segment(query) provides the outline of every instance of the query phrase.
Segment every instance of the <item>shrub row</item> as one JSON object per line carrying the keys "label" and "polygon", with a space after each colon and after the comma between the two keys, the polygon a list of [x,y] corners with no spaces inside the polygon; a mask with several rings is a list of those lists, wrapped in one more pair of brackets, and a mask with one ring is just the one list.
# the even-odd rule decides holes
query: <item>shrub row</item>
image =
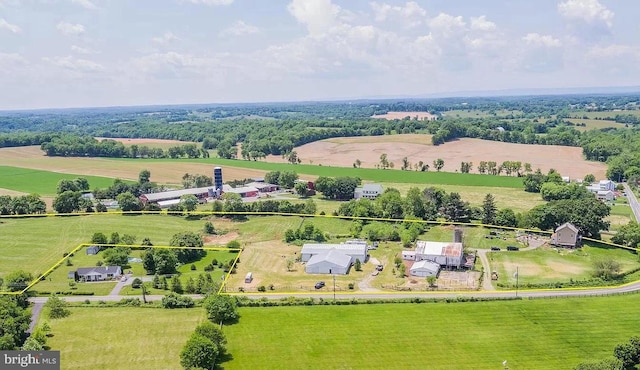
{"label": "shrub row", "polygon": [[419,297],[409,298],[385,299],[361,299],[355,298],[344,300],[329,300],[321,298],[317,299],[311,298],[302,298],[290,297],[277,300],[270,300],[266,298],[262,298],[256,300],[245,297],[237,297],[237,305],[240,307],[262,307],[285,306],[293,306],[332,305],[346,305],[369,304],[404,303],[413,303],[417,304],[426,303],[447,303],[470,302],[475,302],[511,300],[521,300],[521,297],[508,297],[504,298],[496,297],[487,298],[473,297],[437,298],[423,298]]}

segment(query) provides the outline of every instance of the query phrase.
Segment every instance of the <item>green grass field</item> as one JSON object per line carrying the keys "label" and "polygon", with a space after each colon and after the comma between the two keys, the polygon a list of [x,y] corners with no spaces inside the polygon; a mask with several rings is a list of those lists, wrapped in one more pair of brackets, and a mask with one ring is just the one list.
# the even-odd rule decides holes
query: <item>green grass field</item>
{"label": "green grass field", "polygon": [[[294,171],[301,175],[336,177],[345,176],[358,177],[364,180],[382,182],[445,185],[462,185],[484,187],[515,188],[521,189],[523,186],[521,178],[504,176],[492,176],[476,174],[465,174],[449,172],[425,172],[342,167],[325,166],[304,164],[271,163],[267,162],[212,158],[207,159],[194,159],[172,160],[172,163],[185,162],[207,163],[212,165],[254,169],[269,171]],[[143,169],[144,164],[157,160],[149,159],[114,159],[114,161],[139,161]]]}
{"label": "green grass field", "polygon": [[[233,358],[222,365],[225,369],[391,369],[502,369],[502,361],[507,360],[510,369],[570,369],[580,362],[611,356],[614,346],[637,334],[637,295],[606,297],[547,299],[497,302],[413,304],[248,308],[240,308],[240,323],[223,328],[228,340],[228,350]],[[124,307],[120,308],[72,308],[72,314],[68,318],[50,321],[53,335],[48,342],[52,349],[61,351],[63,369],[112,369],[114,363],[137,369],[179,368],[179,352],[196,325],[204,319],[204,309],[173,310]]]}
{"label": "green grass field", "polygon": [[[199,232],[203,227],[205,220],[187,220],[183,218],[158,215],[132,216],[112,215],[87,215],[85,216],[34,218],[22,219],[0,219],[0,251],[2,255],[0,262],[0,277],[19,268],[35,275],[42,273],[63,257],[63,253],[70,251],[79,244],[89,242],[94,232],[101,232],[108,236],[113,232],[117,232],[121,235],[128,234],[136,236],[139,243],[145,237],[149,237],[155,245],[168,245],[172,236],[178,232],[189,231]],[[214,224],[218,227],[218,223],[214,220]]]}
{"label": "green grass field", "polygon": [[0,166],[0,188],[8,189],[28,193],[36,193],[40,195],[55,195],[58,182],[63,179],[67,179],[71,180],[79,177],[83,177],[87,179],[92,189],[97,187],[101,188],[105,188],[113,184],[113,178],[90,176],[61,173],[14,167]]}
{"label": "green grass field", "polygon": [[52,328],[53,336],[48,339],[48,344],[52,349],[61,350],[61,369],[109,369],[120,368],[143,369],[181,369],[179,355],[184,344],[198,323],[206,319],[204,309],[176,309],[172,310],[148,308],[95,308],[72,308],[72,314],[67,318],[48,321]]}
{"label": "green grass field", "polygon": [[571,112],[571,116],[577,116],[581,117],[585,116],[590,119],[601,118],[601,119],[608,118],[613,118],[617,115],[625,115],[632,114],[630,115],[640,116],[640,110],[621,110],[617,111],[601,111],[603,112],[585,111]]}
{"label": "green grass field", "polygon": [[608,128],[625,128],[624,124],[618,123],[614,121],[605,120],[587,119],[577,119],[571,118],[566,121],[572,122],[576,124],[581,124],[583,123],[587,126],[576,126],[575,128],[580,131],[585,131],[597,129]]}
{"label": "green grass field", "polygon": [[636,254],[623,249],[592,246],[586,244],[580,250],[561,249],[563,248],[554,249],[546,247],[528,251],[490,253],[489,257],[492,269],[498,272],[498,283],[516,285],[515,271],[518,271],[518,279],[520,284],[531,283],[545,283],[574,280],[590,279],[594,261],[606,258],[612,258],[620,263],[623,272],[639,267],[640,263]]}

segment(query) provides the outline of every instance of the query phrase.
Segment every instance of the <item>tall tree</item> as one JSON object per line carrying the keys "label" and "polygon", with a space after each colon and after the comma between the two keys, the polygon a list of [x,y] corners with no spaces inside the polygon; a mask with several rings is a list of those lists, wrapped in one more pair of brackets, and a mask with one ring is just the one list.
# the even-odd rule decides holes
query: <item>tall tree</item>
{"label": "tall tree", "polygon": [[488,225],[495,224],[496,213],[497,209],[495,204],[495,200],[492,194],[488,193],[485,197],[483,202],[482,209],[482,223]]}
{"label": "tall tree", "polygon": [[444,166],[445,163],[443,159],[439,158],[433,161],[434,168],[435,168],[437,172],[440,172]]}

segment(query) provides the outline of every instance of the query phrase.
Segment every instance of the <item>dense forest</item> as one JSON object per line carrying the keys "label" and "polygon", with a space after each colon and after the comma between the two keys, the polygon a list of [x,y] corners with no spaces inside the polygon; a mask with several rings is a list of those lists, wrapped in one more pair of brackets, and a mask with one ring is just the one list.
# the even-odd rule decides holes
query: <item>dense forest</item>
{"label": "dense forest", "polygon": [[[587,159],[610,163],[610,178],[618,180],[640,172],[640,143],[635,125],[640,123],[640,115],[631,113],[639,108],[640,94],[582,95],[387,100],[360,100],[348,102],[319,102],[211,105],[154,106],[0,112],[0,147],[40,145],[47,155],[68,156],[86,156],[170,158],[206,156],[206,149],[216,149],[219,156],[235,158],[237,144],[242,143],[242,158],[259,159],[271,154],[284,156],[297,146],[331,137],[417,133],[431,134],[433,144],[437,145],[462,137],[517,143],[580,146]],[[200,142],[202,147],[178,147],[165,151],[140,146],[128,147],[111,140],[99,142],[92,137],[122,138],[155,138]],[[405,119],[395,120],[372,119],[373,114],[383,114],[391,111],[427,111],[439,117],[434,121]],[[620,126],[578,131],[579,120],[590,118],[585,112],[599,112],[597,119],[619,122]]]}

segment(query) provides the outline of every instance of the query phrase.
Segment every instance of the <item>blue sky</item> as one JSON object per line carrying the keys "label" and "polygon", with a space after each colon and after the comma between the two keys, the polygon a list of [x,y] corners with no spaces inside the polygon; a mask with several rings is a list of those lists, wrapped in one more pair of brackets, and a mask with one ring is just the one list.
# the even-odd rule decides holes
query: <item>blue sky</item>
{"label": "blue sky", "polygon": [[586,0],[488,1],[417,0],[413,1],[309,0],[0,0],[0,109],[194,103],[209,103],[335,99],[377,96],[402,96],[464,91],[640,85],[640,23],[636,20],[640,10],[639,1]]}

